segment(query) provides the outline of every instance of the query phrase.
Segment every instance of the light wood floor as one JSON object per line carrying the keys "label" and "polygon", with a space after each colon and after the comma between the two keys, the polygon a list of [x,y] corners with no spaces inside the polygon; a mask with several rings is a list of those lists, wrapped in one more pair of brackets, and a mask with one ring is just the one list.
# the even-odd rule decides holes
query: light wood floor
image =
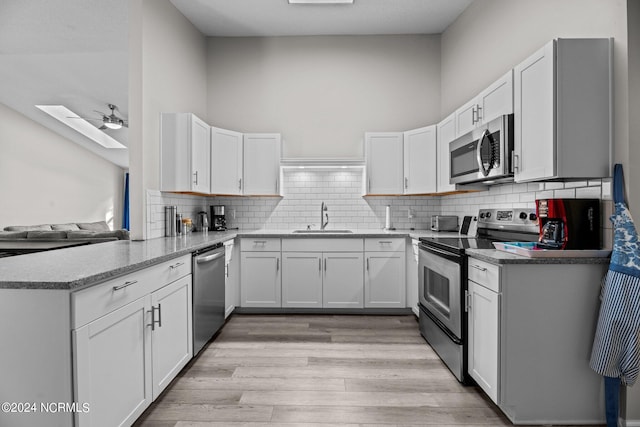
{"label": "light wood floor", "polygon": [[233,315],[216,338],[182,372],[136,423],[137,427],[270,426],[310,426],[317,427],[340,426],[500,426],[511,425],[491,401],[475,387],[465,387],[459,383],[419,334],[417,320],[412,316],[288,315]]}

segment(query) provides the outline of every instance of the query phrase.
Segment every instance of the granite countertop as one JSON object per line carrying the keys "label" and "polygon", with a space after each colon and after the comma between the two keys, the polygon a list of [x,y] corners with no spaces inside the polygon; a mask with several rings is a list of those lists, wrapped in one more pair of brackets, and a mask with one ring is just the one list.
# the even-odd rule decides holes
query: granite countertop
{"label": "granite countertop", "polygon": [[234,230],[225,232],[191,233],[183,237],[161,238],[138,241],[121,240],[10,257],[0,259],[0,289],[42,289],[75,290],[166,261],[235,238],[237,234]]}
{"label": "granite countertop", "polygon": [[466,249],[466,253],[471,256],[480,260],[495,264],[608,264],[611,257],[548,257],[534,258],[492,249]]}
{"label": "granite countertop", "polygon": [[387,231],[378,230],[356,230],[352,233],[292,233],[292,230],[265,230],[245,231],[231,230],[222,232],[190,233],[186,236],[157,238],[144,241],[121,240],[10,257],[0,259],[0,289],[30,289],[77,290],[199,250],[215,244],[239,237],[286,237],[307,238],[324,237],[339,238],[358,237],[410,237],[414,238],[439,234],[425,230],[405,230]]}

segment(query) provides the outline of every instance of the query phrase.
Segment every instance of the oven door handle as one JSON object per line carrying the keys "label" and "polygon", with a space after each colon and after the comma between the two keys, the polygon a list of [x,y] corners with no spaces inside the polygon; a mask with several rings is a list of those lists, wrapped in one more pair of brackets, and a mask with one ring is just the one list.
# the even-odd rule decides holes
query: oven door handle
{"label": "oven door handle", "polygon": [[419,244],[419,248],[435,255],[441,256],[454,262],[461,264],[462,262],[462,256],[443,250],[433,247],[428,247],[423,244]]}

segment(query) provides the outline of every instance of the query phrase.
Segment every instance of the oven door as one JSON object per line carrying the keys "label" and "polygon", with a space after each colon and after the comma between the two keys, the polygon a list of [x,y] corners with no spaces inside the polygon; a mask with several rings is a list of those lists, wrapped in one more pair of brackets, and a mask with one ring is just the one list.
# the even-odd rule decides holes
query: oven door
{"label": "oven door", "polygon": [[464,256],[448,253],[436,248],[420,245],[419,258],[419,303],[458,339],[463,339],[462,326],[462,298],[463,288],[462,277]]}

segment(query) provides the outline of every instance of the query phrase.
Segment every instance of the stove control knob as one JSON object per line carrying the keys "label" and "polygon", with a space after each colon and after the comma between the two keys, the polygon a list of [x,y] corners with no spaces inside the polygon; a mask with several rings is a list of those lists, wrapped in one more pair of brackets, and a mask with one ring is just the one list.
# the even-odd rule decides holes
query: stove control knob
{"label": "stove control knob", "polygon": [[529,218],[532,222],[533,221],[537,220],[537,215],[535,213],[531,213],[529,214]]}
{"label": "stove control knob", "polygon": [[486,214],[486,218],[490,218],[491,216],[491,212],[487,212]]}
{"label": "stove control knob", "polygon": [[483,213],[479,213],[481,214],[479,215],[481,219],[484,219],[485,217],[485,213],[481,212]]}
{"label": "stove control knob", "polygon": [[520,219],[525,220],[527,219],[527,214],[524,212],[520,212],[519,217]]}

